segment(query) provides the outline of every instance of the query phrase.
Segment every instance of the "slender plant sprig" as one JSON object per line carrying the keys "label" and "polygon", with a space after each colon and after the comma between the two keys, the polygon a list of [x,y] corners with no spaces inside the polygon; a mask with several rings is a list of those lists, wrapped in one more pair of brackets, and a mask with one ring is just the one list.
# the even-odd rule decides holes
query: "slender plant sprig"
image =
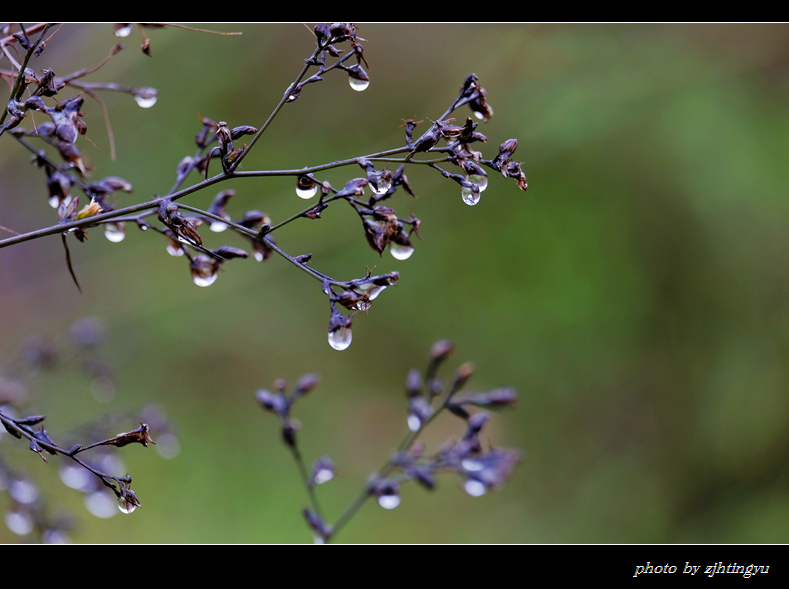
{"label": "slender plant sprig", "polygon": [[[59,470],[64,484],[85,493],[88,509],[107,518],[107,502],[103,489],[108,488],[114,492],[121,513],[130,513],[140,506],[140,500],[131,488],[132,478],[112,473],[123,468],[112,458],[110,450],[136,443],[146,446],[155,442],[151,439],[152,423],[155,430],[169,438],[166,443],[171,451],[175,438],[162,412],[153,406],[141,410],[138,428],[108,437],[106,432],[130,420],[128,415],[106,414],[92,423],[88,421],[67,435],[70,440],[87,439],[96,441],[67,445],[55,443],[43,425],[46,416],[29,411],[30,391],[34,389],[36,377],[44,371],[49,372],[57,367],[77,367],[92,379],[92,386],[106,401],[114,390],[111,368],[103,356],[100,345],[104,337],[104,330],[95,318],[84,318],[75,322],[67,333],[52,339],[41,336],[28,339],[15,357],[7,358],[0,368],[0,422],[11,438],[26,439],[29,448],[48,463],[48,456],[60,454],[70,460]],[[57,534],[49,538],[59,527],[58,519],[49,516],[35,486],[26,475],[14,472],[3,461],[0,465],[0,479],[12,499],[5,519],[11,531],[24,536],[37,527],[44,541],[57,541]]]}
{"label": "slender plant sprig", "polygon": [[30,450],[35,452],[46,462],[45,452],[51,455],[60,454],[69,458],[94,475],[107,487],[111,489],[118,499],[121,510],[129,514],[141,505],[136,493],[131,489],[132,477],[128,475],[121,477],[100,471],[78,457],[79,453],[101,446],[113,446],[120,447],[133,443],[139,443],[147,447],[148,443],[154,443],[149,434],[149,426],[143,422],[134,430],[118,434],[110,438],[84,446],[77,444],[68,449],[63,448],[54,443],[45,429],[35,430],[31,427],[42,423],[47,416],[37,415],[16,419],[0,411],[0,420],[7,432],[18,439],[25,438],[30,441]]}
{"label": "slender plant sprig", "polygon": [[[118,52],[117,47],[97,66],[58,79],[50,69],[40,77],[28,70],[16,78],[22,86],[8,107],[14,118],[4,127],[34,156],[34,162],[46,171],[51,204],[58,209],[58,224],[1,240],[0,248],[49,235],[61,234],[68,270],[79,289],[66,236],[72,234],[82,242],[89,227],[103,226],[110,241],[121,241],[125,235],[125,223],[132,220],[142,231],[150,228],[167,238],[169,254],[187,257],[194,282],[202,287],[212,284],[227,259],[250,257],[246,251],[228,245],[213,249],[204,246],[198,227],[207,221],[215,231],[230,229],[253,245],[254,255],[260,262],[275,253],[320,281],[330,305],[329,342],[334,349],[343,350],[351,344],[353,315],[369,309],[374,298],[400,278],[398,272],[343,281],[326,275],[309,265],[311,254],[291,255],[274,242],[273,233],[300,218],[316,219],[333,203],[344,199],[360,219],[369,245],[380,254],[387,248],[396,259],[404,260],[413,253],[412,235],[419,235],[420,221],[417,217],[399,218],[393,208],[381,204],[400,188],[415,196],[404,171],[407,165],[423,165],[460,184],[463,201],[474,206],[488,183],[485,167],[515,179],[522,190],[528,187],[520,164],[509,159],[518,144],[513,138],[502,143],[495,158],[487,160],[471,144],[488,141],[469,116],[461,127],[448,118],[457,108],[468,104],[477,118],[487,121],[492,115],[486,92],[474,74],[467,76],[457,97],[424,134],[414,140],[413,132],[422,121],[404,120],[406,145],[329,163],[295,169],[239,171],[238,167],[284,106],[299,99],[305,86],[319,82],[330,71],[345,71],[354,90],[363,90],[369,83],[361,37],[351,23],[319,23],[313,30],[317,46],[261,127],[243,125],[231,128],[226,123],[201,116],[202,128],[196,139],[196,155],[186,157],[178,164],[175,183],[169,193],[129,207],[115,208],[111,198],[119,191],[132,192],[131,183],[113,176],[97,182],[88,182],[89,165],[73,143],[85,131],[79,95],[50,107],[41,98],[54,96],[63,88],[70,85],[95,98],[100,90],[121,91],[133,94],[141,106],[151,106],[156,98],[155,88],[136,89],[114,84],[77,81],[98,69]],[[260,211],[248,211],[243,218],[233,223],[225,208],[234,191],[220,192],[207,211],[177,201],[225,180],[269,176],[294,176],[298,195],[306,199],[319,195],[317,202],[275,224]],[[325,170],[358,165],[364,172],[337,189],[317,176]],[[17,127],[28,111],[42,111],[53,119],[28,130]],[[29,136],[40,139],[59,152],[65,163],[59,165],[25,139]],[[77,200],[69,195],[73,185],[90,197],[90,203],[79,209]],[[205,177],[189,187],[180,188],[193,170]],[[222,172],[209,178],[211,160],[220,159]],[[252,135],[249,143],[237,149],[233,143],[246,135]],[[22,91],[35,83],[37,88],[22,102]],[[457,165],[460,173],[448,172],[440,164]],[[381,165],[400,164],[396,171],[375,168]],[[428,153],[441,156],[423,160],[415,156]],[[158,227],[147,219],[154,215],[163,225]],[[126,32],[128,27],[119,25],[116,30]],[[368,186],[373,196],[364,197]],[[337,47],[347,45],[347,53]]]}
{"label": "slender plant sprig", "polygon": [[[437,375],[438,369],[454,350],[454,344],[444,339],[433,344],[424,378],[417,369],[411,370],[406,379],[406,392],[409,400],[408,433],[383,466],[370,476],[361,491],[333,524],[329,524],[317,500],[315,487],[334,478],[334,462],[327,456],[320,458],[308,469],[298,446],[299,422],[290,415],[294,403],[316,387],[320,379],[314,373],[302,376],[288,395],[288,382],[281,378],[275,382],[274,391],[263,389],[256,392],[256,399],[261,406],[278,417],[282,439],[293,457],[308,495],[310,506],[302,512],[318,543],[330,543],[370,498],[375,497],[382,508],[393,509],[400,504],[400,485],[410,480],[432,491],[436,486],[435,475],[441,472],[453,472],[461,478],[465,491],[472,496],[480,496],[488,490],[501,487],[520,458],[520,452],[495,447],[485,452],[478,436],[489,416],[485,411],[471,414],[468,409],[472,406],[493,409],[512,408],[516,399],[515,391],[509,387],[496,389],[487,392],[459,394],[475,371],[473,364],[468,362],[461,365],[451,383],[447,385]],[[461,440],[447,442],[432,456],[424,456],[424,445],[417,441],[420,435],[444,409],[466,422],[466,431]]]}

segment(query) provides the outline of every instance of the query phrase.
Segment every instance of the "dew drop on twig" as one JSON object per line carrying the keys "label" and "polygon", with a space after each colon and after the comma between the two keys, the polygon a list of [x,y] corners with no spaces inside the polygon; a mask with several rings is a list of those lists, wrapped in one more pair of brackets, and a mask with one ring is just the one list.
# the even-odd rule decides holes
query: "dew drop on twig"
{"label": "dew drop on twig", "polygon": [[401,500],[398,495],[393,494],[391,495],[380,495],[378,498],[379,505],[384,508],[390,510],[395,508],[399,505]]}
{"label": "dew drop on twig", "polygon": [[409,258],[414,252],[414,248],[410,246],[394,243],[390,243],[390,252],[393,257],[398,260],[405,260]]}
{"label": "dew drop on twig", "polygon": [[311,198],[317,194],[318,189],[318,185],[316,184],[310,188],[304,189],[297,187],[296,189],[296,193],[299,197],[303,199],[307,199]]}
{"label": "dew drop on twig", "polygon": [[341,327],[333,331],[330,331],[328,335],[328,342],[333,349],[340,351],[347,349],[350,345],[352,340],[352,332],[350,328],[346,327]]}
{"label": "dew drop on twig", "polygon": [[349,83],[351,88],[357,91],[364,91],[370,84],[369,80],[363,80],[352,77],[349,76]]}
{"label": "dew drop on twig", "polygon": [[469,479],[465,482],[464,486],[465,492],[472,496],[477,497],[483,495],[486,491],[485,485],[481,482],[475,479]]}
{"label": "dew drop on twig", "polygon": [[118,507],[121,513],[129,514],[136,510],[136,506],[132,503],[127,501],[122,497],[118,499]]}

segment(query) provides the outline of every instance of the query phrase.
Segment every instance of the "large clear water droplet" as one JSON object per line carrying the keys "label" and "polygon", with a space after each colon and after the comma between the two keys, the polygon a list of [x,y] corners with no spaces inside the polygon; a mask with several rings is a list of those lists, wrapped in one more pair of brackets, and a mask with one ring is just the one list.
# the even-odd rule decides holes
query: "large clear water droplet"
{"label": "large clear water droplet", "polygon": [[484,120],[485,116],[484,113],[476,111],[473,111],[473,114],[479,119]]}
{"label": "large clear water droplet", "polygon": [[368,299],[371,301],[375,300],[386,287],[372,284],[367,288],[365,289],[367,293]]}
{"label": "large clear water droplet", "polygon": [[483,495],[487,489],[483,483],[475,479],[469,479],[465,482],[464,487],[465,491],[470,495],[476,497]]}
{"label": "large clear water droplet", "polygon": [[401,500],[398,495],[382,495],[378,497],[379,505],[384,508],[390,510],[395,508],[399,505]]}
{"label": "large clear water droplet", "polygon": [[176,257],[183,256],[185,252],[183,248],[179,244],[173,243],[168,243],[166,248],[168,253],[172,256]]}
{"label": "large clear water droplet", "polygon": [[461,193],[463,201],[467,204],[471,206],[475,205],[479,202],[480,198],[480,190],[474,190],[472,187],[462,186],[462,190]]}
{"label": "large clear water droplet", "polygon": [[363,80],[352,77],[349,76],[349,83],[351,88],[357,91],[364,91],[370,84],[369,80]]}
{"label": "large clear water droplet", "polygon": [[413,432],[419,431],[422,424],[420,418],[414,414],[410,414],[407,419],[408,429]]}
{"label": "large clear water droplet", "polygon": [[207,276],[202,276],[198,275],[193,277],[193,280],[196,285],[203,287],[207,287],[211,285],[216,281],[218,274],[214,273],[214,274]]}
{"label": "large clear water droplet", "polygon": [[468,458],[463,459],[461,463],[464,469],[471,472],[475,472],[483,469],[484,467],[480,461]]}
{"label": "large clear water droplet", "polygon": [[409,258],[414,252],[414,248],[410,246],[394,243],[390,243],[390,252],[393,257],[398,260],[405,260]]}
{"label": "large clear water droplet", "polygon": [[352,339],[352,332],[350,328],[346,327],[341,327],[333,331],[330,331],[328,335],[328,342],[333,349],[340,351],[347,349],[351,345]]}
{"label": "large clear water droplet", "polygon": [[34,522],[32,517],[26,512],[18,512],[10,511],[5,514],[5,521],[8,528],[14,533],[21,536],[29,534],[34,529]]}
{"label": "large clear water droplet", "polygon": [[122,223],[109,223],[104,226],[105,237],[110,241],[115,243],[123,241],[125,237],[125,229]]}
{"label": "large clear water droplet", "polygon": [[305,199],[309,199],[316,195],[318,190],[318,186],[317,184],[307,189],[302,189],[297,186],[296,189],[296,193],[300,198]]}
{"label": "large clear water droplet", "polygon": [[391,188],[391,181],[388,180],[381,177],[379,177],[376,184],[370,183],[369,185],[373,193],[380,195],[386,194]]}
{"label": "large clear water droplet", "polygon": [[157,90],[154,88],[149,88],[140,88],[135,92],[134,97],[139,106],[143,108],[150,108],[157,102],[158,94]]}
{"label": "large clear water droplet", "polygon": [[126,26],[121,27],[117,29],[116,28],[115,35],[118,37],[126,37],[130,35],[133,29],[132,25],[130,24],[126,24]]}
{"label": "large clear water droplet", "polygon": [[219,221],[213,220],[211,223],[210,227],[211,231],[216,232],[221,232],[225,231],[228,227],[229,226],[225,223]]}
{"label": "large clear water droplet", "polygon": [[127,501],[122,497],[118,499],[118,507],[121,513],[128,514],[132,513],[136,509],[135,505]]}
{"label": "large clear water droplet", "polygon": [[487,176],[474,174],[468,176],[468,181],[478,186],[479,193],[485,190],[488,184],[488,180]]}

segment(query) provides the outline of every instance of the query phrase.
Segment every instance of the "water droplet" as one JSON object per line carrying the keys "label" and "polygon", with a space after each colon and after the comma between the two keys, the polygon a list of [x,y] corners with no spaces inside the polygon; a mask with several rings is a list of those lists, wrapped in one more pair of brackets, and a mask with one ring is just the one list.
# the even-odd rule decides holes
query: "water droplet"
{"label": "water droplet", "polygon": [[368,299],[371,301],[378,297],[382,291],[387,287],[383,286],[380,286],[372,284],[365,289],[367,293]]}
{"label": "water droplet", "polygon": [[84,499],[85,506],[91,514],[97,517],[105,519],[115,516],[117,514],[116,503],[108,494],[102,491],[96,491],[86,495]]}
{"label": "water droplet", "polygon": [[215,232],[220,232],[224,231],[228,228],[228,224],[218,221],[215,220],[211,222],[210,229]]}
{"label": "water droplet", "polygon": [[307,199],[311,198],[317,194],[318,189],[318,185],[316,184],[310,188],[306,189],[302,189],[297,186],[296,193],[299,197],[303,199]]}
{"label": "water droplet", "polygon": [[418,416],[414,414],[410,414],[407,419],[407,423],[410,430],[414,432],[418,431],[421,426],[421,421]]}
{"label": "water droplet", "polygon": [[399,505],[401,500],[398,495],[382,495],[377,498],[380,506],[384,508],[390,510],[395,508]]}
{"label": "water droplet", "polygon": [[462,460],[462,465],[465,470],[473,472],[481,470],[484,468],[482,463],[477,460],[467,458]]}
{"label": "water droplet", "polygon": [[369,185],[373,193],[380,195],[386,194],[391,188],[391,181],[388,180],[381,177],[379,177],[375,185],[372,181]]}
{"label": "water droplet", "polygon": [[260,262],[264,261],[265,257],[263,253],[258,251],[256,251],[255,253],[254,251],[254,256],[257,261]]}
{"label": "water droplet", "polygon": [[352,77],[349,76],[349,83],[351,88],[357,91],[364,91],[370,84],[369,80],[363,80]]}
{"label": "water droplet", "polygon": [[390,252],[393,257],[398,260],[405,260],[409,258],[414,252],[414,248],[410,246],[394,243],[390,243]]}
{"label": "water droplet", "polygon": [[157,90],[154,88],[147,87],[138,89],[134,94],[134,97],[139,106],[143,108],[150,108],[157,102],[158,94]]}
{"label": "water droplet", "polygon": [[352,332],[350,328],[346,327],[341,327],[333,331],[330,331],[328,335],[328,342],[333,349],[340,351],[347,349],[350,345],[352,340]]}
{"label": "water droplet", "polygon": [[316,484],[322,484],[329,481],[334,477],[334,473],[329,469],[321,469],[315,474],[314,480]]}
{"label": "water droplet", "polygon": [[484,113],[476,111],[474,111],[474,115],[479,119],[484,120],[485,116]]}
{"label": "water droplet", "polygon": [[216,273],[209,276],[193,276],[193,280],[196,285],[203,287],[207,287],[213,284],[216,280],[218,275]]}
{"label": "water droplet", "polygon": [[468,176],[468,181],[478,186],[479,193],[485,190],[488,184],[488,180],[487,176],[474,174]]}
{"label": "water droplet", "polygon": [[462,198],[465,203],[471,206],[475,205],[479,202],[480,198],[480,193],[479,189],[475,190],[474,191],[474,187],[468,187],[464,185],[461,192]]}
{"label": "water droplet", "polygon": [[128,514],[132,513],[136,509],[135,505],[127,501],[122,497],[118,499],[118,507],[121,513]]}
{"label": "water droplet", "polygon": [[131,24],[126,24],[128,25],[116,29],[115,34],[118,37],[126,37],[130,35],[132,31],[133,28]]}
{"label": "water droplet", "polygon": [[289,95],[286,101],[287,102],[293,102],[298,99],[299,95],[298,93],[294,94]]}
{"label": "water droplet", "polygon": [[487,489],[483,483],[475,479],[469,479],[465,482],[464,487],[465,491],[470,495],[476,497],[483,495]]}
{"label": "water droplet", "polygon": [[[51,196],[48,201],[51,207],[57,209],[60,205],[60,200],[58,196]],[[72,200],[72,196],[67,196],[64,200],[65,205],[68,206]]]}
{"label": "water droplet", "polygon": [[104,226],[105,236],[108,240],[115,243],[123,241],[125,237],[125,229],[122,223],[109,223]]}
{"label": "water droplet", "polygon": [[320,536],[315,535],[313,539],[314,544],[325,544],[325,540]]}
{"label": "water droplet", "polygon": [[33,530],[34,526],[33,518],[25,512],[16,512],[10,511],[5,514],[5,521],[8,528],[14,533],[18,535],[27,535]]}
{"label": "water droplet", "polygon": [[174,242],[170,242],[167,246],[167,252],[172,256],[178,257],[179,256],[183,256],[185,252],[182,247],[178,244]]}

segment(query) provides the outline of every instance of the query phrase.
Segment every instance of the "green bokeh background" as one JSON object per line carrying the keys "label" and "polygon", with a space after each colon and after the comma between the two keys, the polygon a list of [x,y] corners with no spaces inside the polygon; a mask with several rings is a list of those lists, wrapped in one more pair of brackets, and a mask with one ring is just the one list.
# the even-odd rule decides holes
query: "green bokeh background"
{"label": "green bokeh background", "polygon": [[[171,461],[137,445],[121,452],[144,508],[103,521],[86,513],[79,493],[59,483],[57,456],[46,465],[10,435],[0,440],[4,461],[34,478],[51,508],[70,508],[77,517],[74,542],[310,542],[301,513],[307,498],[273,417],[258,408],[253,393],[278,378],[320,373],[323,383],[295,408],[303,453],[309,460],[328,453],[338,466],[339,478],[317,489],[329,519],[334,519],[401,440],[405,430],[404,378],[411,367],[423,367],[432,341],[448,337],[457,345],[445,376],[466,359],[477,365],[469,390],[514,386],[520,395],[517,411],[494,415],[485,430],[487,444],[521,449],[523,459],[504,488],[476,499],[466,495],[456,477],[443,475],[435,492],[405,485],[402,504],[391,512],[369,502],[337,539],[345,542],[560,543],[789,542],[789,193],[789,28],[784,25],[693,25],[359,24],[372,83],[364,93],[353,92],[340,72],[331,72],[281,111],[242,169],[298,168],[403,145],[402,118],[435,119],[450,104],[464,78],[474,71],[487,91],[495,116],[479,128],[489,139],[483,154],[492,158],[499,143],[513,136],[531,188],[521,193],[513,182],[493,175],[477,207],[463,204],[458,186],[425,167],[407,169],[417,201],[402,192],[390,202],[403,218],[413,211],[422,221],[423,239],[407,262],[378,256],[366,245],[358,218],[343,206],[330,207],[320,220],[295,222],[277,233],[278,244],[294,255],[311,251],[313,267],[341,279],[398,270],[402,279],[354,321],[354,343],[342,353],[327,346],[328,303],[317,282],[281,259],[232,261],[210,289],[193,285],[184,259],[167,256],[161,238],[132,228],[122,244],[109,243],[94,229],[87,243],[70,246],[83,294],[77,293],[66,269],[59,237],[49,237],[0,250],[0,350],[6,367],[28,336],[61,334],[79,317],[96,316],[106,327],[118,394],[109,405],[94,401],[87,381],[66,366],[32,381],[30,411],[45,414],[52,438],[106,411],[132,411],[156,401],[176,426],[183,451]],[[232,125],[261,125],[315,45],[302,24],[213,26],[243,36],[216,36],[174,29],[150,30],[153,58],[139,52],[137,31],[126,40],[127,49],[87,79],[158,88],[159,102],[142,110],[125,94],[104,94],[117,143],[117,160],[112,162],[99,107],[87,99],[88,141],[78,143],[98,168],[94,176],[120,175],[135,186],[118,204],[132,204],[169,191],[180,158],[193,153],[199,113]],[[24,233],[54,223],[41,172],[29,165],[30,155],[7,136],[0,138],[0,224]],[[61,30],[32,67],[52,67],[59,76],[99,62],[116,41],[110,25],[69,25]],[[206,208],[220,188],[234,188],[231,215],[260,208],[277,221],[302,208],[291,179],[244,179],[190,196],[183,202]],[[450,416],[433,424],[425,437],[428,452],[463,433],[463,423]],[[338,187],[360,170],[342,167],[322,176]],[[209,246],[245,243],[203,231]],[[1,526],[0,541],[25,540]]]}

